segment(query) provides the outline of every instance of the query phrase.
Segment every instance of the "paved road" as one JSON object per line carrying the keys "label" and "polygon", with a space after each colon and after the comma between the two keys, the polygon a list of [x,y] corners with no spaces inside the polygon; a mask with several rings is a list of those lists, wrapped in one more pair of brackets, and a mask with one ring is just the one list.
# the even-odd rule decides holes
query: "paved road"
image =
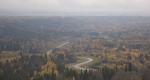
{"label": "paved road", "polygon": [[[70,43],[71,42],[65,42],[61,44],[56,47],[57,48],[61,48]],[[51,54],[53,50],[51,48],[49,51],[48,50],[46,54],[49,55],[50,55],[50,52]]]}
{"label": "paved road", "polygon": [[57,48],[61,48],[66,45],[70,43],[71,42],[66,42],[56,47]]}
{"label": "paved road", "polygon": [[[85,61],[80,63],[78,63],[74,65],[72,65],[72,67],[78,70],[88,70],[88,68],[84,68],[81,66],[83,66],[87,64],[88,64],[94,60],[91,58],[83,57],[79,57],[86,60]],[[56,47],[56,48],[60,48],[64,47],[64,46],[69,44],[71,42],[65,42],[61,44]],[[50,55],[50,54],[53,50],[52,49],[46,52],[48,53],[45,54],[49,55]]]}
{"label": "paved road", "polygon": [[88,64],[94,60],[92,58],[82,57],[81,58],[85,59],[85,61],[80,63],[74,64],[76,65],[72,65],[73,67],[74,68],[80,70],[88,70],[88,68],[83,68],[82,66],[86,65],[87,64]]}

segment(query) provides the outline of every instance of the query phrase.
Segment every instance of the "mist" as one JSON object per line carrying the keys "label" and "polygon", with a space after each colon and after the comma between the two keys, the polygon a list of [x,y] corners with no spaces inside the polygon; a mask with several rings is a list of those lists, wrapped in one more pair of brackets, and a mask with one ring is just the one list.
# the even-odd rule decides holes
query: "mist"
{"label": "mist", "polygon": [[61,15],[66,16],[73,16],[73,15],[81,16],[85,15],[83,16],[149,16],[150,14],[150,8],[149,10],[150,5],[150,1],[148,0],[0,0],[0,15],[40,15],[57,16]]}

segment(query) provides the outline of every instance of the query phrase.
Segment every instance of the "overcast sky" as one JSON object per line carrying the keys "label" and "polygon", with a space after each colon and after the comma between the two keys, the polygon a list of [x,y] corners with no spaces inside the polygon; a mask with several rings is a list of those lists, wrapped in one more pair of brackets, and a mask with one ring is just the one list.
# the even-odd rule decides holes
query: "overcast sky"
{"label": "overcast sky", "polygon": [[118,16],[122,15],[127,16],[133,15],[134,16],[150,16],[150,0],[0,0],[0,15],[91,15],[96,16],[94,15],[114,16]]}

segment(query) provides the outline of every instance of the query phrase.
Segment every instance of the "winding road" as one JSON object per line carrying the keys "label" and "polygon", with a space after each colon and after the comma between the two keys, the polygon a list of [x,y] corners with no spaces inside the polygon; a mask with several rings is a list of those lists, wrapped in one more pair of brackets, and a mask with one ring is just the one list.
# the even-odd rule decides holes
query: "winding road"
{"label": "winding road", "polygon": [[72,65],[74,69],[81,70],[90,70],[88,68],[84,68],[81,66],[84,66],[92,62],[94,60],[92,58],[82,57],[80,58],[85,59],[85,61],[80,63],[78,63],[74,65]]}
{"label": "winding road", "polygon": [[[94,60],[92,58],[84,57],[78,57],[84,59],[86,61],[79,63],[75,64],[71,64],[72,68],[76,69],[77,70],[89,70],[89,68],[86,68],[82,67],[92,62]],[[64,47],[64,46],[69,44],[71,42],[65,42],[61,44],[56,47],[56,48],[60,48]],[[53,50],[54,49],[49,49],[51,50],[47,51],[46,55],[47,54],[48,57],[50,55]]]}

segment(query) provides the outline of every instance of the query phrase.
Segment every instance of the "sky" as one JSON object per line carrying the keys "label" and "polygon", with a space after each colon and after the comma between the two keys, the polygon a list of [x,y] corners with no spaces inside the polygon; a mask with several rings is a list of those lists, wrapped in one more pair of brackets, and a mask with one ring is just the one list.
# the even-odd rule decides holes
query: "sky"
{"label": "sky", "polygon": [[150,0],[0,0],[0,15],[52,15],[50,16],[59,15],[63,15],[67,16],[71,15],[83,15],[100,16],[150,16]]}

